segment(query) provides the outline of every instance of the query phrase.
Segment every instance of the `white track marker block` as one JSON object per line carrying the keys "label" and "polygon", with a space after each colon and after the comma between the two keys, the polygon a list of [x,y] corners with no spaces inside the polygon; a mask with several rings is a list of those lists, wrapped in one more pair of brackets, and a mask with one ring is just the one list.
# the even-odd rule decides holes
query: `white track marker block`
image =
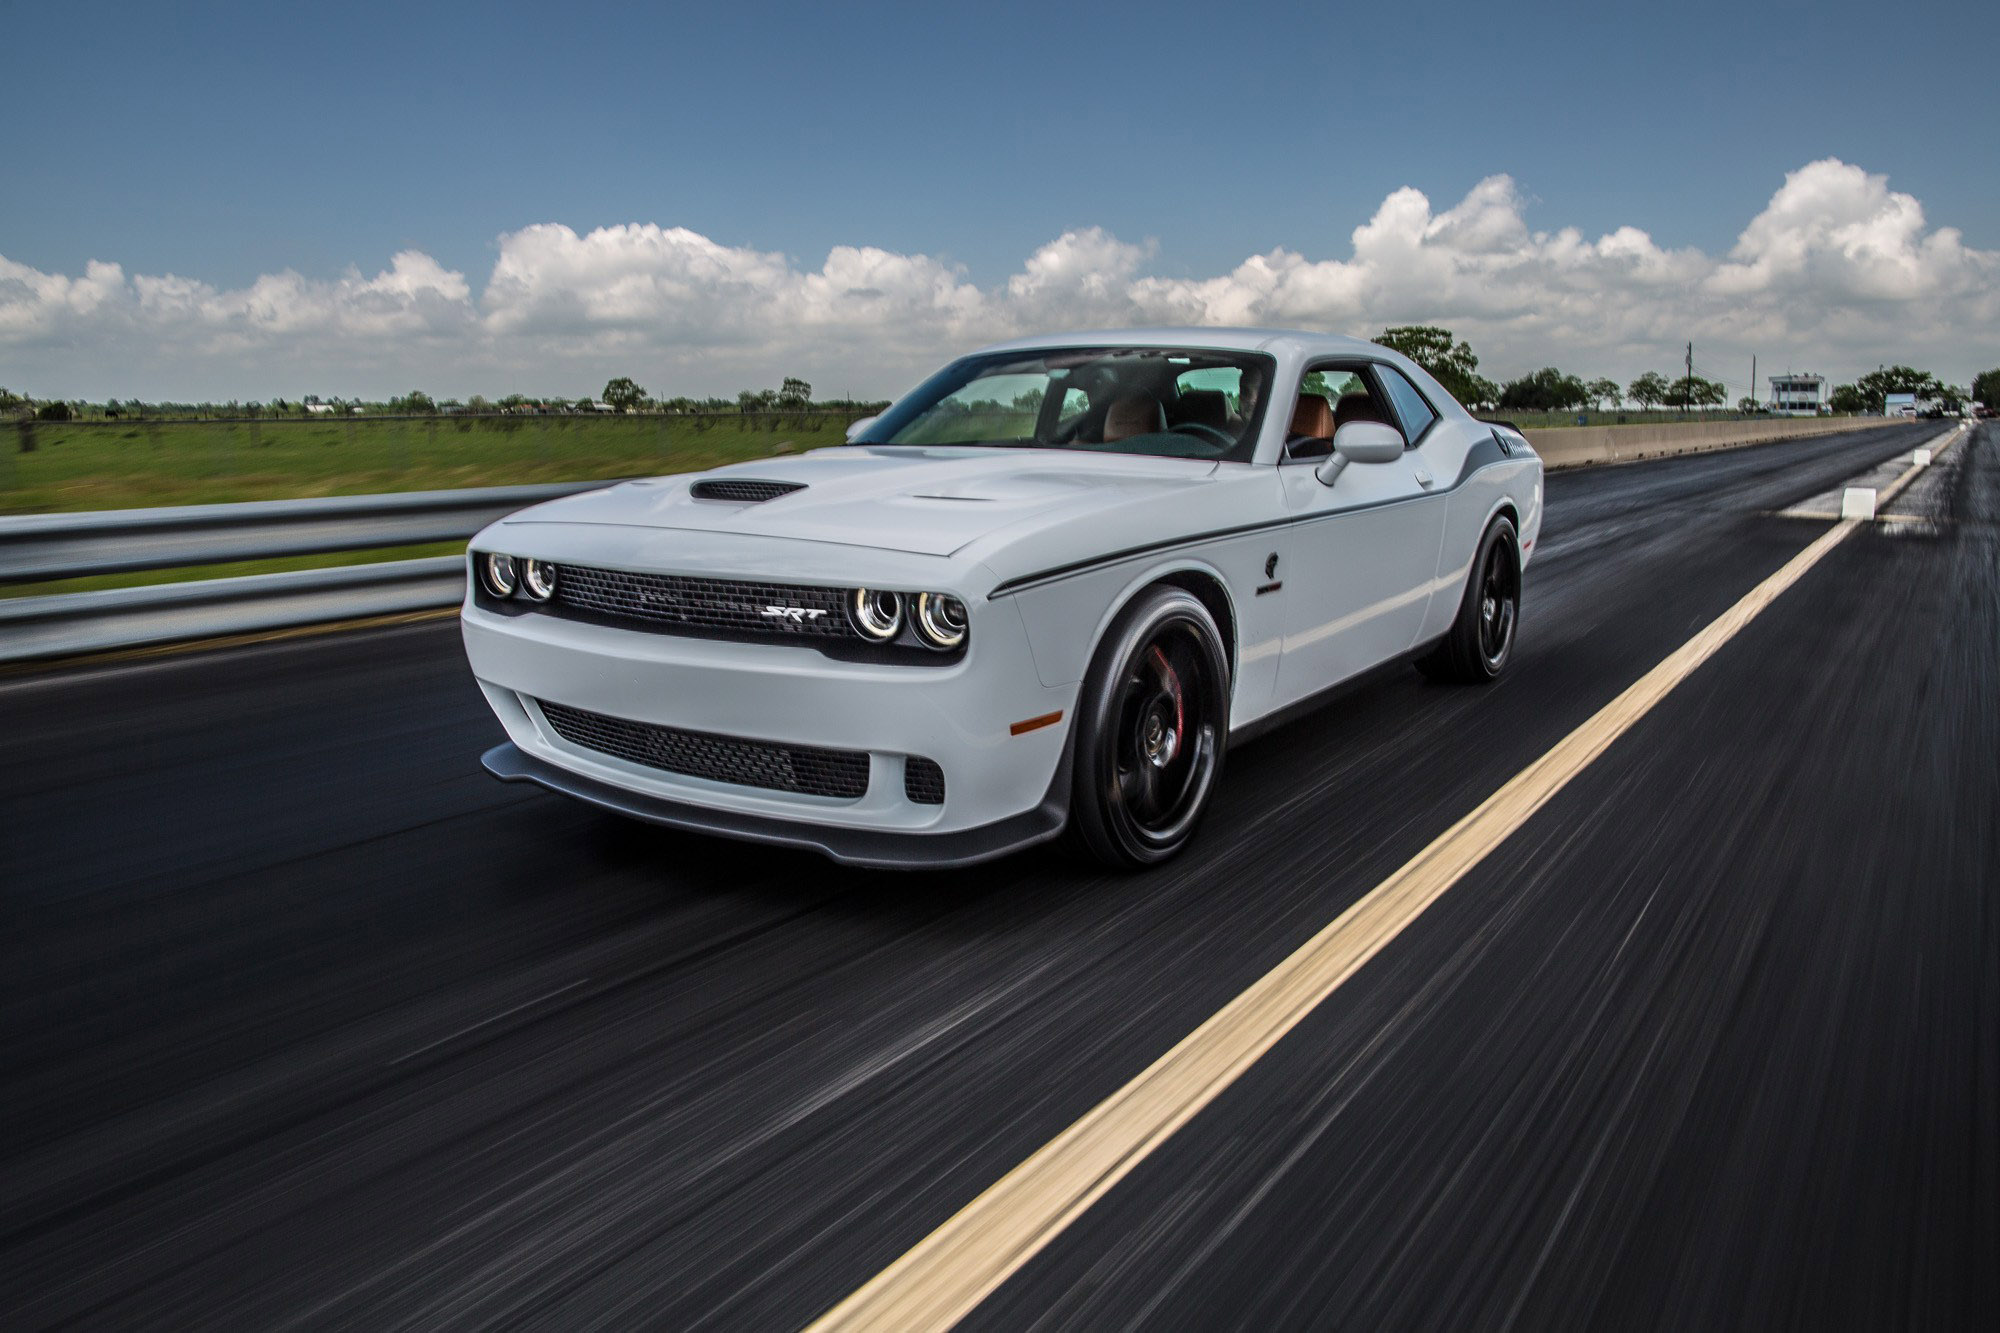
{"label": "white track marker block", "polygon": [[1920,448],[1913,452],[1912,462],[1914,466],[1921,467],[1930,465],[1932,458],[1932,451],[1927,448]]}
{"label": "white track marker block", "polygon": [[1841,519],[1870,520],[1874,518],[1877,492],[1874,488],[1848,487],[1843,492],[1841,508]]}

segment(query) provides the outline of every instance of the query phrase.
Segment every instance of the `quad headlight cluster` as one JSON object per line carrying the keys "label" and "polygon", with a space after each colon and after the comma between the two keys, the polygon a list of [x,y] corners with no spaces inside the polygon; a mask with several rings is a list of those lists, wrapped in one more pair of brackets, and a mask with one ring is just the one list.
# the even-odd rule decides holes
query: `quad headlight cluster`
{"label": "quad headlight cluster", "polygon": [[506,599],[519,594],[534,602],[547,602],[555,593],[558,571],[554,564],[532,558],[520,559],[510,555],[497,553],[481,553],[476,556],[476,570],[483,590],[496,599]]}
{"label": "quad headlight cluster", "polygon": [[[956,596],[939,592],[914,593],[854,587],[845,593],[846,618],[856,634],[866,643],[885,646],[911,642],[938,653],[952,653],[964,647],[969,635],[969,614],[965,603]],[[556,593],[559,568],[552,562],[495,552],[473,552],[474,574],[481,594],[495,601],[521,600],[533,604],[548,603]],[[775,619],[788,614],[795,624],[808,614],[816,619],[826,612],[778,605],[741,608],[747,621],[753,610]],[[751,622],[765,629],[770,622]]]}
{"label": "quad headlight cluster", "polygon": [[922,645],[941,652],[950,652],[965,644],[970,620],[964,602],[948,594],[931,592],[911,594],[857,587],[848,598],[849,621],[864,640],[887,644],[896,639],[907,622]]}

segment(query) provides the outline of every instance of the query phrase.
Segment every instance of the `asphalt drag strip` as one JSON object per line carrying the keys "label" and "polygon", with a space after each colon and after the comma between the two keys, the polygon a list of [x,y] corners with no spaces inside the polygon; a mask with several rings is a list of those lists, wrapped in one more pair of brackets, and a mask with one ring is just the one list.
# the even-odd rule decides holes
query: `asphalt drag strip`
{"label": "asphalt drag strip", "polygon": [[1883,526],[1857,532],[1190,1125],[981,1308],[967,1327],[1138,1325],[1433,1327],[1980,1327],[2000,1313],[2000,1138],[2000,925],[1990,895],[2000,876],[2000,805],[1994,801],[1993,755],[1999,754],[2000,442],[1988,428],[1955,464],[1949,528],[1924,539]]}

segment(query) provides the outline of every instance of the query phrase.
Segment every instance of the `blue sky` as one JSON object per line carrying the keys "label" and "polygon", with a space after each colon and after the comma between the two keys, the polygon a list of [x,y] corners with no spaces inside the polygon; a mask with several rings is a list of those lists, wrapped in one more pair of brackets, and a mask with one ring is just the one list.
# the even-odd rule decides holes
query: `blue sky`
{"label": "blue sky", "polygon": [[[379,272],[407,250],[465,277],[477,305],[509,234],[551,222],[576,231],[648,222],[818,269],[835,245],[927,256],[990,290],[1057,236],[1094,229],[1147,250],[1145,275],[1202,280],[1276,248],[1333,260],[1395,190],[1415,186],[1442,212],[1494,174],[1510,176],[1527,227],[1599,236],[1634,225],[1662,248],[1724,256],[1792,171],[1834,157],[1921,201],[1926,228],[1955,227],[1972,251],[2000,250],[2000,183],[1991,167],[1991,84],[1959,51],[1990,39],[1987,7],[1693,3],[1674,9],[1548,3],[1525,11],[1490,5],[855,5],[163,4],[6,4],[9,66],[0,94],[7,185],[0,199],[0,257],[43,275],[82,275],[91,259],[231,291],[287,270],[317,282]],[[0,347],[0,383],[61,369],[60,358]],[[717,375],[753,369],[747,354],[717,362]]]}

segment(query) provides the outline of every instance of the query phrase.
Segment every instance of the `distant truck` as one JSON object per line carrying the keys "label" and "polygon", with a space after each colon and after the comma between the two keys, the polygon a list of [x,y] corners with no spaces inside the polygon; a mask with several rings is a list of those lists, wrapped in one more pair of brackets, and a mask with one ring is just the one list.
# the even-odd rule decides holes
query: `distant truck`
{"label": "distant truck", "polygon": [[1893,393],[1885,395],[1884,417],[1916,417],[1919,413],[1919,405],[1916,395],[1912,393]]}

